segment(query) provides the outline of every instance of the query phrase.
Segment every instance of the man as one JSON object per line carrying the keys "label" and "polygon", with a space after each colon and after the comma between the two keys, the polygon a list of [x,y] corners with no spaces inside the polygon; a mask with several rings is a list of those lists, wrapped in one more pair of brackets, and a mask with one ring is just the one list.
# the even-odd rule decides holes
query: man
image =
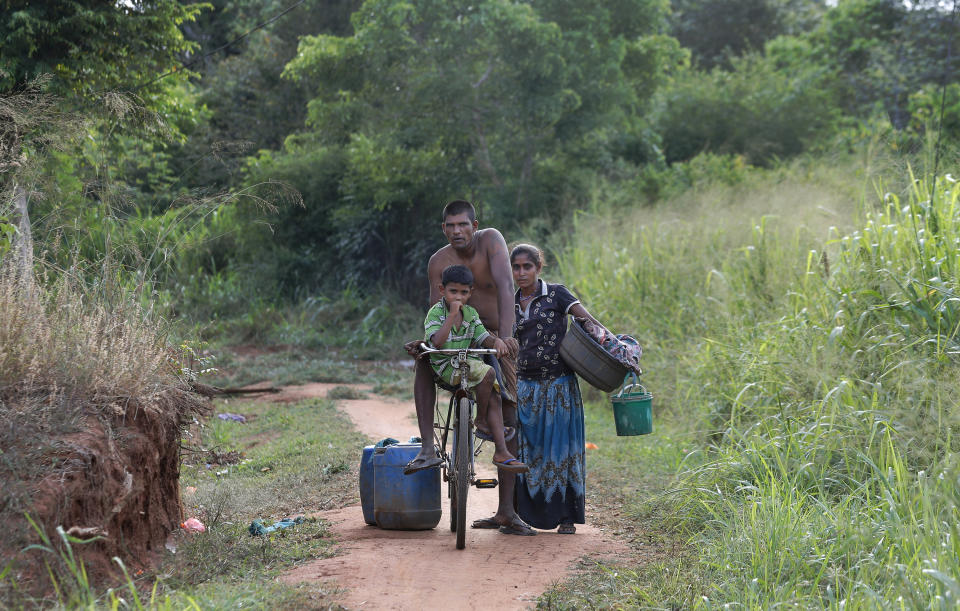
{"label": "man", "polygon": [[[502,339],[508,347],[508,355],[500,360],[503,380],[503,422],[508,427],[516,428],[516,358],[520,345],[512,336],[515,319],[512,274],[507,246],[502,234],[494,228],[479,230],[474,205],[464,200],[456,200],[447,204],[443,211],[442,230],[449,243],[431,256],[427,269],[431,305],[439,301],[442,270],[451,265],[465,265],[474,275],[474,288],[468,302],[477,311],[484,326],[491,334]],[[433,412],[436,399],[436,389],[430,364],[417,359],[414,393],[422,444],[421,452],[410,464],[408,472],[433,467],[439,463],[433,443]],[[495,517],[474,521],[473,528],[498,528],[505,534],[532,535],[537,533],[520,519],[513,506],[515,474],[499,469],[499,505]],[[514,434],[506,445],[514,456],[518,450],[518,439]],[[407,352],[415,356],[419,340],[406,345]]]}

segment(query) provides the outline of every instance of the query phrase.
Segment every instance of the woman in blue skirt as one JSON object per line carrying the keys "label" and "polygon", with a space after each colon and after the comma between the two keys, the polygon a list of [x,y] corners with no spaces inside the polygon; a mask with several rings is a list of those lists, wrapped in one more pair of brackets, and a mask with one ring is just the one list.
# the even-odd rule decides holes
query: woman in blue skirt
{"label": "woman in blue skirt", "polygon": [[584,524],[585,490],[585,447],[583,405],[576,376],[560,357],[559,348],[566,331],[567,314],[599,324],[564,285],[546,283],[539,277],[545,263],[541,249],[528,244],[520,244],[511,251],[511,265],[515,282],[519,288],[515,294],[516,322],[514,334],[520,345],[518,359],[518,417],[520,428],[520,458],[529,468],[529,472],[518,476],[516,488],[517,512],[525,522],[538,529],[557,529],[560,534],[575,534],[577,523]]}

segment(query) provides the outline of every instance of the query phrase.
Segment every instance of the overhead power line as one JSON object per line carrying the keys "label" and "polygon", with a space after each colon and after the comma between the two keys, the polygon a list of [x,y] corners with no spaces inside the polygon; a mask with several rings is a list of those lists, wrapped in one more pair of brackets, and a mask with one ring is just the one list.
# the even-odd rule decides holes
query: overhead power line
{"label": "overhead power line", "polygon": [[306,0],[299,0],[293,4],[269,19],[257,25],[239,36],[215,49],[195,58],[191,60],[180,64],[180,66],[136,86],[128,91],[135,92],[154,83],[178,72],[182,69],[188,69],[195,64],[217,53],[226,49],[257,31],[271,24],[306,2]]}
{"label": "overhead power line", "polygon": [[953,33],[956,18],[960,5],[954,0],[947,32],[947,44],[941,88],[941,97],[937,137],[935,147],[935,155],[930,200],[932,205],[941,153],[941,140],[943,125],[945,103],[948,78],[948,73],[952,73],[952,51]]}

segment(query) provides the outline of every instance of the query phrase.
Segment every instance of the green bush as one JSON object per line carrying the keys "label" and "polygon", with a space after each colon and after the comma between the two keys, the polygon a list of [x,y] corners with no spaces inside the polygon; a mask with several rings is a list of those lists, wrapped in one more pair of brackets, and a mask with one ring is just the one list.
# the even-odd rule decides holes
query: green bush
{"label": "green bush", "polygon": [[777,159],[795,156],[829,132],[837,114],[835,106],[822,89],[822,72],[816,65],[807,64],[804,44],[794,39],[778,39],[768,44],[766,54],[755,53],[733,60],[731,70],[716,69],[706,72],[687,70],[677,75],[671,84],[657,93],[655,128],[662,138],[667,163],[690,159],[702,152],[743,155],[750,164],[770,165]]}

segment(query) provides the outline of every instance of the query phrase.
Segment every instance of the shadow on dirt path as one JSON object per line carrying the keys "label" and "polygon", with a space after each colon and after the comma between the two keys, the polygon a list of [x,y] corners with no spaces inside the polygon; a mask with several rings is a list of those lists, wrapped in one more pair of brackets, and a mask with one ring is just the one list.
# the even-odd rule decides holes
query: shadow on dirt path
{"label": "shadow on dirt path", "polygon": [[[628,554],[628,546],[589,524],[591,518],[589,506],[586,525],[579,525],[576,535],[559,535],[554,531],[541,531],[534,537],[504,535],[495,530],[469,530],[465,550],[455,550],[455,534],[449,531],[448,504],[444,497],[444,515],[437,529],[425,531],[388,531],[364,524],[360,505],[314,514],[330,523],[331,531],[340,543],[340,555],[303,564],[279,578],[284,582],[333,581],[345,591],[341,604],[352,609],[417,609],[429,607],[452,609],[521,609],[529,607],[551,584],[564,579],[577,560],[586,556],[612,559]],[[337,407],[351,419],[357,429],[372,439],[391,437],[403,440],[417,434],[413,403],[369,394],[367,399],[338,401]],[[497,504],[497,490],[472,490],[469,497],[468,521],[493,515]],[[281,393],[263,398],[272,401],[290,401],[323,396],[338,384],[311,384],[284,388]],[[478,475],[495,476],[495,471],[483,454],[478,462]],[[357,390],[369,391],[369,387],[355,386]]]}

